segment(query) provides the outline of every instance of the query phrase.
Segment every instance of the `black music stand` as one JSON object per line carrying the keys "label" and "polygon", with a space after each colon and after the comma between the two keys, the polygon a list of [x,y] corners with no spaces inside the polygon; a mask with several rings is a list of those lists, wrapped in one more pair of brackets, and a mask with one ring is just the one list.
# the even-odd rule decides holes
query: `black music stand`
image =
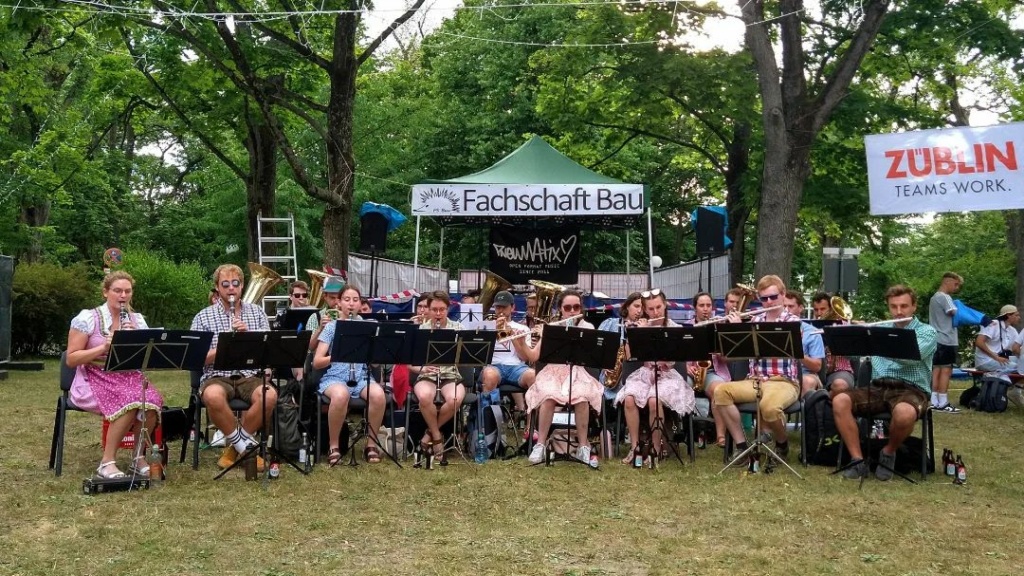
{"label": "black music stand", "polygon": [[[716,325],[716,339],[717,352],[729,359],[745,359],[759,362],[764,359],[781,358],[795,361],[803,358],[801,331],[801,322],[753,322],[749,323],[720,323]],[[755,391],[756,421],[754,440],[749,447],[738,455],[721,470],[720,474],[732,466],[750,456],[759,460],[761,450],[765,451],[771,460],[781,464],[801,480],[802,476],[762,441],[761,432],[760,403],[762,396],[762,378],[755,376],[753,379]],[[795,383],[799,391],[799,381]]]}
{"label": "black music stand", "polygon": [[[627,339],[632,357],[630,361],[699,361],[708,359],[715,349],[713,325],[695,327],[691,326],[669,327],[631,327],[626,330]],[[656,409],[655,419],[650,431],[651,435],[657,430],[667,437],[664,420],[660,415],[659,378],[659,370],[655,366],[654,373],[654,382]],[[666,442],[680,463],[683,464],[681,456],[672,442]],[[693,437],[692,418],[690,422],[688,439]],[[690,451],[691,462],[695,457],[694,452]],[[652,459],[652,468],[656,466],[654,457]]]}
{"label": "black music stand", "polygon": [[[312,332],[305,331],[297,332],[285,331],[247,331],[243,332],[223,332],[219,334],[214,365],[215,370],[226,371],[257,370],[259,374],[265,374],[269,368],[292,368],[304,365]],[[254,457],[258,451],[260,457],[267,461],[268,451],[304,475],[309,473],[285,455],[272,447],[267,447],[266,396],[267,382],[261,387],[262,399],[261,429],[259,442],[237,458],[234,463],[219,473],[214,479],[219,479],[249,458]],[[271,466],[267,465],[264,474],[264,487],[268,486]]]}
{"label": "black music stand", "polygon": [[[474,367],[474,389],[477,394],[477,427],[478,439],[483,430],[482,385],[477,377],[476,370],[491,363],[497,339],[497,332],[490,330],[459,330],[458,337],[457,365],[470,367]],[[465,452],[458,450],[458,441],[456,438],[455,447],[466,460]]]}
{"label": "black music stand", "polygon": [[[340,362],[367,365],[367,404],[369,404],[369,385],[372,380],[370,365],[389,365],[410,363],[415,340],[419,331],[417,326],[406,323],[385,323],[365,321],[336,321],[336,330],[331,350],[331,362]],[[359,440],[365,437],[370,440],[398,467],[402,467],[395,455],[380,443],[376,433],[369,434],[369,419],[365,418],[362,427],[350,441],[349,449],[350,455],[349,466],[357,466],[354,449]],[[393,418],[391,424],[393,438],[394,432]]]}
{"label": "black music stand", "polygon": [[[823,338],[834,354],[845,356],[876,356],[907,360],[922,360],[915,331],[903,328],[851,325],[824,328]],[[910,483],[916,483],[914,480],[888,466],[875,461],[874,452],[869,442],[868,448],[865,452],[868,457],[864,459],[870,471],[872,464],[880,466]],[[843,472],[855,463],[853,461],[836,469],[832,474]],[[861,476],[859,488],[863,486],[864,477]]]}
{"label": "black music stand", "polygon": [[311,315],[315,314],[317,317],[317,322],[319,322],[320,310],[314,307],[303,307],[299,308],[289,308],[285,313],[283,322],[279,326],[279,330],[288,330],[296,332],[305,330],[314,331],[318,326],[310,327],[306,325]]}
{"label": "black music stand", "polygon": [[[620,336],[613,332],[561,325],[545,324],[543,328],[537,364],[566,364],[569,368],[569,399],[572,400],[573,376],[573,367],[578,366],[590,368],[612,369],[615,365],[620,343]],[[589,467],[590,462],[583,462],[572,456],[571,443],[567,443],[566,455],[553,458],[586,464]],[[571,422],[574,411],[570,402],[569,413]],[[588,438],[577,438],[578,443],[589,442]],[[551,464],[553,459],[545,458],[545,464]],[[546,440],[549,444],[551,440],[550,434]]]}
{"label": "black music stand", "polygon": [[[113,332],[109,351],[107,355],[104,370],[112,372],[128,371],[173,370],[201,370],[205,362],[205,358],[213,337],[213,333],[198,331],[151,329],[117,330]],[[145,448],[153,442],[145,425],[146,393],[148,386],[148,378],[143,378],[141,427],[135,442],[135,458],[145,455]],[[94,478],[86,482],[102,483],[107,479]]]}

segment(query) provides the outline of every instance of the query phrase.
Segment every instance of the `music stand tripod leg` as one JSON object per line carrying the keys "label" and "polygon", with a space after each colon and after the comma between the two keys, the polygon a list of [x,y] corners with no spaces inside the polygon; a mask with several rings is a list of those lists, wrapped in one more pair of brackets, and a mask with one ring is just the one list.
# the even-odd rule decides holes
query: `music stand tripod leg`
{"label": "music stand tripod leg", "polygon": [[803,477],[768,446],[762,439],[760,403],[763,395],[762,386],[763,382],[760,377],[755,377],[753,381],[755,390],[755,437],[751,445],[737,456],[718,473],[721,474],[737,463],[742,461],[745,456],[753,454],[756,458],[762,449],[765,451],[771,461],[780,463],[784,466],[797,477],[803,479]]}
{"label": "music stand tripod leg", "polygon": [[[660,404],[659,389],[659,369],[656,362],[654,369],[655,413],[655,417],[650,432],[653,439],[654,431],[659,431],[663,441],[673,453],[681,465],[685,465],[678,450],[671,441],[666,441],[667,435],[667,431],[664,424],[664,418],[662,417],[663,409]],[[652,456],[652,470],[658,466],[655,462],[656,458]]]}

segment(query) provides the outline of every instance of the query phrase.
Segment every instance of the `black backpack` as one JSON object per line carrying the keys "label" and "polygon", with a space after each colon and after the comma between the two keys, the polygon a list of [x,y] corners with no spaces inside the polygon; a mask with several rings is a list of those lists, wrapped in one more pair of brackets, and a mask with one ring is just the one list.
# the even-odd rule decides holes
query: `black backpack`
{"label": "black backpack", "polygon": [[[806,418],[804,423],[807,454],[802,456],[804,464],[810,464],[836,467],[839,460],[840,440],[834,421],[831,400],[827,390],[816,390],[804,398]],[[843,453],[843,463],[849,462],[849,456],[844,448]]]}
{"label": "black backpack", "polygon": [[984,412],[996,413],[1005,411],[1008,403],[1007,392],[1009,386],[1009,382],[999,378],[987,376],[981,379],[980,391],[971,403],[972,408]]}

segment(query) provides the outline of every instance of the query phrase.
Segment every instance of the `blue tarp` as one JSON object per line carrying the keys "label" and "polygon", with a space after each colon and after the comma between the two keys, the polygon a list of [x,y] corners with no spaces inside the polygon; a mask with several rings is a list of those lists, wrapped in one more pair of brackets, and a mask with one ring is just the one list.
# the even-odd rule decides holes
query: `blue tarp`
{"label": "blue tarp", "polygon": [[377,213],[382,215],[388,222],[388,232],[392,232],[407,220],[406,216],[396,209],[388,205],[371,202],[364,202],[360,209],[360,217],[364,216],[369,213]]}

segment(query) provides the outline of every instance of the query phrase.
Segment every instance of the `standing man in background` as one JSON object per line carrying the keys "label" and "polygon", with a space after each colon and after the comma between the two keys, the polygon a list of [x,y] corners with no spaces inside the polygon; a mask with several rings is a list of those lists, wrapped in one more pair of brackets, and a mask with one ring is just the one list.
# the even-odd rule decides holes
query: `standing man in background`
{"label": "standing man in background", "polygon": [[962,286],[963,280],[961,276],[949,271],[943,275],[939,288],[931,298],[929,308],[929,323],[937,332],[937,346],[933,360],[931,404],[932,408],[939,412],[954,414],[960,413],[959,409],[949,403],[948,396],[949,383],[952,371],[952,365],[956,363],[958,356],[958,332],[952,321],[958,311],[951,297]]}

